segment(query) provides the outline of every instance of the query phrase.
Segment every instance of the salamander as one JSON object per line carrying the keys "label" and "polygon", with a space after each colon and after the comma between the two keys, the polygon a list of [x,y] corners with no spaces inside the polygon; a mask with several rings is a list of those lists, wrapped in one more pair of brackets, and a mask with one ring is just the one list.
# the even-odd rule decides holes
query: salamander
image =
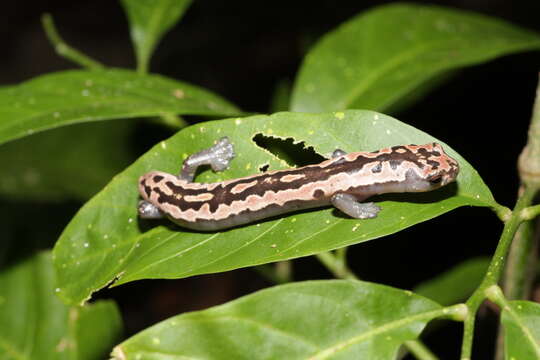
{"label": "salamander", "polygon": [[202,165],[210,165],[215,172],[226,170],[235,155],[233,147],[228,138],[224,137],[211,147],[198,152],[185,159],[179,176],[159,171],[152,171],[141,176],[138,183],[139,191],[142,198],[137,208],[140,218],[155,218],[166,217],[183,227],[200,231],[214,231],[238,226],[294,211],[332,205],[352,218],[365,219],[376,217],[381,208],[372,202],[361,203],[367,198],[376,194],[432,191],[456,180],[459,170],[458,162],[446,154],[440,144],[430,143],[423,145],[400,145],[369,152],[355,152],[347,153],[338,149],[333,152],[331,158],[320,163],[301,167],[260,173],[250,176],[214,183],[198,183],[193,181],[197,168]]}

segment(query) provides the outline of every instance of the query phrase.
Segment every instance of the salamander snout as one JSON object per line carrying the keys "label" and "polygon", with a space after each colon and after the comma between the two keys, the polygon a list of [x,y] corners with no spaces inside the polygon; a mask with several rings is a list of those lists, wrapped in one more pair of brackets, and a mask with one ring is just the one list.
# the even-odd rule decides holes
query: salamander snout
{"label": "salamander snout", "polygon": [[451,157],[447,155],[441,145],[434,142],[430,151],[430,155],[427,160],[427,164],[429,165],[429,171],[425,179],[429,182],[431,188],[434,189],[444,186],[456,180],[459,173],[459,165],[457,161]]}

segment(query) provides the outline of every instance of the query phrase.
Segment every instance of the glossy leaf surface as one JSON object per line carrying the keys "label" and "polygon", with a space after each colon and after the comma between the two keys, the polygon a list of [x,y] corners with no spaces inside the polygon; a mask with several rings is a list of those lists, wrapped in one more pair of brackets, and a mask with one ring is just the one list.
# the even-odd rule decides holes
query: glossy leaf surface
{"label": "glossy leaf surface", "polygon": [[504,327],[505,347],[505,359],[509,360],[514,359],[536,359],[540,358],[540,304],[528,301],[510,301],[507,307],[503,309],[501,321]]}
{"label": "glossy leaf surface", "polygon": [[0,178],[0,194],[8,198],[28,200],[55,201],[66,199],[87,199],[99,191],[115,175],[129,164],[129,144],[128,140],[130,133],[129,120],[123,121],[87,123],[64,127],[26,137],[0,146],[0,161],[7,170]]}
{"label": "glossy leaf surface", "polygon": [[157,145],[114,179],[109,185],[82,208],[65,230],[55,247],[56,263],[60,278],[61,296],[69,302],[79,302],[85,299],[94,291],[117,278],[120,283],[146,278],[178,278],[227,270],[309,255],[358,243],[390,234],[464,205],[489,206],[498,207],[489,190],[474,169],[450,147],[444,146],[448,153],[459,161],[461,168],[457,184],[430,193],[396,194],[375,199],[383,209],[376,219],[361,221],[345,217],[333,209],[304,212],[222,232],[206,233],[190,231],[164,223],[138,220],[136,207],[139,199],[137,187],[138,176],[154,169],[178,174],[182,162],[188,155],[211,145],[218,138],[228,134],[238,154],[227,171],[216,174],[206,170],[195,180],[199,182],[214,182],[253,174],[266,165],[272,170],[288,167],[285,163],[254,143],[253,138],[258,134],[282,138],[290,137],[314,147],[315,151],[327,157],[337,148],[347,151],[369,151],[392,145],[415,143],[420,144],[436,140],[428,135],[390,117],[372,111],[352,111],[319,114],[279,113],[269,116],[257,116],[204,123],[189,127]]}
{"label": "glossy leaf surface", "polygon": [[240,113],[235,107],[212,93],[196,86],[170,79],[157,75],[140,75],[128,70],[115,69],[104,71],[94,71],[78,70],[66,71],[40,76],[19,85],[0,89],[0,144],[4,142],[45,130],[75,123],[111,119],[156,116],[166,113],[198,115],[220,116]]}
{"label": "glossy leaf surface", "polygon": [[459,264],[434,278],[424,282],[415,287],[414,292],[431,299],[443,305],[450,305],[467,299],[480,284],[484,277],[490,263],[490,259],[486,257],[479,257],[467,260]]}
{"label": "glossy leaf surface", "polygon": [[296,283],[266,289],[229,303],[202,311],[185,314],[168,319],[138,334],[116,347],[113,354],[114,359],[131,359],[144,358],[157,360],[177,358],[208,359],[394,359],[401,344],[417,337],[428,321],[443,314],[443,310],[434,302],[409,292],[371,283],[339,280]]}
{"label": "glossy leaf surface", "polygon": [[146,71],[153,51],[164,34],[180,19],[191,3],[191,0],[121,0],[122,4],[128,16],[130,24],[130,33],[132,41],[134,45],[139,69]]}
{"label": "glossy leaf surface", "polygon": [[407,4],[391,4],[377,7],[358,15],[324,36],[307,55],[297,77],[292,96],[291,111],[316,112],[361,108],[384,111],[418,95],[417,91],[425,92],[449,71],[490,60],[497,57],[521,51],[540,49],[540,36],[533,32],[521,29],[501,20],[469,12],[454,10],[442,7]]}
{"label": "glossy leaf surface", "polygon": [[54,275],[50,252],[38,254],[10,267],[4,267],[0,273],[0,358],[14,360],[48,359],[91,360],[105,357],[120,337],[122,329],[120,315],[114,303],[107,301],[101,301],[85,307],[67,307],[55,296]]}

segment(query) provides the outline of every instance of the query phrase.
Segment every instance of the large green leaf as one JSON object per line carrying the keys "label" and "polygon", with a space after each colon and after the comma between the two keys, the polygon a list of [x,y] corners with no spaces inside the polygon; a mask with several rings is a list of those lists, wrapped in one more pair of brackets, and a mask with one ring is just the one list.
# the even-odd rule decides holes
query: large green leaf
{"label": "large green leaf", "polygon": [[434,278],[424,282],[415,287],[414,292],[438,302],[443,305],[451,305],[468,298],[480,284],[484,277],[489,265],[490,261],[489,257],[479,257],[467,260],[459,264]]}
{"label": "large green leaf", "polygon": [[191,0],[121,0],[122,4],[128,16],[130,24],[130,32],[132,41],[134,45],[137,59],[138,67],[141,71],[146,71],[153,51],[157,44],[165,33],[180,19],[191,3]]}
{"label": "large green leaf", "polygon": [[122,327],[119,313],[114,303],[107,301],[101,301],[86,307],[67,307],[55,296],[54,273],[50,253],[41,253],[8,268],[3,268],[0,274],[0,357],[7,360],[58,359],[80,360],[85,359],[91,360],[104,358],[119,339]]}
{"label": "large green leaf", "polygon": [[540,305],[529,301],[510,301],[503,309],[501,320],[504,327],[505,349],[505,359],[509,360],[514,359],[540,359]]}
{"label": "large green leaf", "polygon": [[96,193],[116,174],[129,164],[128,144],[130,124],[125,121],[87,123],[64,127],[26,137],[0,146],[0,163],[10,171],[5,171],[0,178],[0,194],[6,197],[19,199],[60,200],[68,198],[87,199]]}
{"label": "large green leaf", "polygon": [[0,144],[7,141],[48,129],[75,123],[111,119],[161,115],[165,113],[219,116],[235,114],[239,112],[234,106],[208,91],[193,85],[156,75],[140,75],[128,70],[115,69],[103,71],[72,70],[44,75],[15,86],[0,89]]}
{"label": "large green leaf", "polygon": [[291,111],[317,112],[358,108],[375,109],[381,111],[389,108],[417,93],[417,89],[433,85],[450,70],[486,61],[507,54],[540,48],[540,35],[520,29],[503,21],[478,14],[439,7],[408,4],[391,4],[378,7],[354,17],[323,37],[307,55],[297,78],[292,96]]}
{"label": "large green leaf", "polygon": [[417,338],[427,322],[434,318],[452,314],[452,310],[441,308],[438,304],[410,292],[366,282],[338,280],[327,280],[296,283],[273,287],[244,297],[229,303],[202,311],[188,313],[168,319],[134,336],[116,347],[112,355],[117,359],[226,359],[394,359],[400,346],[406,341]]}
{"label": "large green leaf", "polygon": [[[204,123],[189,127],[157,145],[119,175],[82,208],[67,227],[55,247],[56,261],[61,289],[60,294],[67,302],[79,302],[88,298],[90,294],[115,279],[121,283],[146,278],[179,278],[300,257],[365,241],[392,233],[464,205],[487,206],[498,207],[489,190],[469,163],[446,145],[447,151],[459,161],[461,167],[457,187],[450,186],[435,192],[421,194],[395,195],[379,199],[383,209],[376,219],[361,221],[344,217],[331,209],[305,212],[222,232],[200,233],[138,220],[136,207],[138,202],[137,178],[152,169],[178,173],[183,158],[210,145],[221,136],[228,135],[234,144],[238,156],[233,161],[229,170],[218,174],[206,171],[195,180],[202,182],[218,181],[256,173],[263,165],[269,165],[270,170],[284,168],[286,164],[255,144],[253,138],[258,134],[304,141],[322,155],[328,156],[336,148],[352,151],[372,150],[396,144],[431,142],[434,138],[414,128],[385,115],[369,111],[350,110],[345,112],[320,114],[278,113],[271,116],[257,116]],[[149,226],[155,227],[143,233]]]}

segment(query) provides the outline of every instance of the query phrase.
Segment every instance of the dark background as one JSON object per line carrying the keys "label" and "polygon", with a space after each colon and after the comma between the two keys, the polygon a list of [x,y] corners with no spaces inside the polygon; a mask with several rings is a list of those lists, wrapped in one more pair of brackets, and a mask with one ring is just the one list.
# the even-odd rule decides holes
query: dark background
{"label": "dark background", "polygon": [[[268,112],[271,97],[279,80],[293,80],[304,53],[321,35],[370,6],[389,2],[367,1],[224,1],[196,0],[179,24],[166,35],[151,61],[151,71],[209,88],[247,111]],[[512,207],[518,187],[516,160],[524,144],[539,70],[540,53],[529,52],[505,57],[460,71],[448,82],[405,111],[392,115],[449,143],[476,167],[500,204]],[[74,68],[73,64],[56,55],[41,29],[40,15],[45,12],[52,13],[61,35],[69,44],[109,66],[133,68],[135,64],[126,19],[119,2],[102,0],[90,2],[59,0],[6,2],[0,3],[0,33],[2,37],[2,55],[0,59],[0,85],[14,84],[48,72]],[[350,267],[363,279],[408,289],[473,256],[493,254],[502,225],[489,209],[461,208],[433,220],[391,236],[352,247],[349,252]],[[178,280],[140,281],[100,292],[98,298],[114,298],[120,306],[128,335],[173,315],[222,303],[271,285],[250,268],[225,273]],[[540,31],[540,1],[463,0],[429,2],[498,17],[533,30]],[[67,204],[9,204],[27,217],[46,212],[54,218],[44,232],[53,242],[81,204],[75,202]],[[442,358],[458,358],[461,339],[461,324],[450,324],[427,337],[427,342]],[[485,316],[478,327],[476,358],[491,358],[496,319],[491,311],[483,311]],[[133,155],[141,154],[154,143],[171,134],[147,123],[141,126],[133,138]],[[293,261],[295,280],[331,277],[312,257]]]}

